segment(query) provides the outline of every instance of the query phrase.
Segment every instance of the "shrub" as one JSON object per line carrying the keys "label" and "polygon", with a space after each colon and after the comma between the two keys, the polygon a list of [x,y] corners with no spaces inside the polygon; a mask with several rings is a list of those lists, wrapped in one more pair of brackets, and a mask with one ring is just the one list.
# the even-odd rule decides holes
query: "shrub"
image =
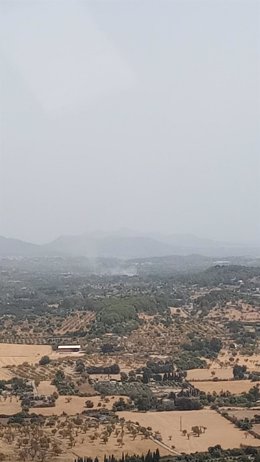
{"label": "shrub", "polygon": [[46,355],[44,356],[40,359],[39,364],[43,366],[48,364],[50,363],[50,359],[49,356]]}

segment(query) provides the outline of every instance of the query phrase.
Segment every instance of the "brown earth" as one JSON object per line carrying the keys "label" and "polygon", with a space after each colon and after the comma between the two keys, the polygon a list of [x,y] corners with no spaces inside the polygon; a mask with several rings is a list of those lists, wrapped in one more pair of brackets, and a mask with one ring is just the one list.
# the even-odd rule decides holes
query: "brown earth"
{"label": "brown earth", "polygon": [[250,388],[260,383],[258,382],[251,382],[250,380],[230,381],[220,381],[216,382],[211,380],[212,381],[194,382],[190,381],[195,387],[204,392],[209,392],[211,393],[215,391],[218,395],[221,391],[228,391],[233,394],[240,394],[244,392],[248,392]]}
{"label": "brown earth", "polygon": [[18,344],[0,343],[0,367],[3,367],[11,365],[17,365],[21,364],[25,362],[32,363],[34,364],[38,362],[42,356],[47,355],[51,357],[55,356],[51,347],[47,345],[28,345]]}
{"label": "brown earth", "polygon": [[[150,426],[154,431],[158,430],[161,434],[163,442],[168,445],[173,444],[178,452],[192,453],[198,451],[207,451],[208,447],[219,444],[225,449],[229,448],[240,447],[240,443],[255,446],[259,446],[259,441],[254,438],[250,435],[246,438],[244,433],[213,410],[205,409],[200,411],[191,411],[151,412],[144,413],[136,412],[121,412],[119,417],[124,417],[126,420],[137,421],[145,427]],[[190,432],[192,426],[204,426],[208,429],[200,437],[192,436],[189,439],[180,432],[180,426]],[[172,440],[169,442],[169,435],[172,435]]]}
{"label": "brown earth", "polygon": [[[112,409],[113,403],[118,400],[120,396],[106,398],[110,401],[103,400],[98,396],[93,396],[88,398],[84,397],[72,396],[59,396],[55,403],[55,407],[43,408],[40,409],[39,413],[46,416],[53,415],[61,415],[64,411],[69,415],[75,415],[87,409],[85,406],[85,403],[88,399],[94,403],[94,407],[90,409],[98,409],[103,407],[107,409]],[[34,412],[34,408],[31,408],[30,412]],[[100,402],[102,406],[97,406]],[[126,397],[122,397],[125,399],[126,401]]]}
{"label": "brown earth", "polygon": [[233,377],[233,372],[231,367],[227,367],[229,368],[220,368],[198,369],[192,369],[187,371],[187,380],[192,381],[211,381],[215,378],[222,379],[220,380],[225,380],[232,379]]}
{"label": "brown earth", "polygon": [[11,397],[7,397],[5,401],[1,395],[0,400],[0,414],[12,415],[17,413],[21,411],[21,401],[16,398],[17,397],[12,397],[12,401],[10,398]]}

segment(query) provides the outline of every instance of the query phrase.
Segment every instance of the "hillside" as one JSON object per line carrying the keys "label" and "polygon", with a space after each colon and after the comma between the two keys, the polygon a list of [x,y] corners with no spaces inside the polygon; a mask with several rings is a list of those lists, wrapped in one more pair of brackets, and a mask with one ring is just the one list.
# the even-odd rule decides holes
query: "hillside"
{"label": "hillside", "polygon": [[171,235],[167,236],[159,235],[147,235],[130,232],[128,233],[118,233],[85,234],[77,236],[63,236],[56,240],[45,246],[46,251],[57,252],[65,255],[110,258],[110,257],[127,259],[128,258],[141,258],[162,257],[176,255],[186,256],[195,254],[209,257],[220,258],[226,256],[234,257],[239,256],[251,256],[255,257],[260,255],[260,249],[244,245],[237,245],[219,242],[208,239],[199,238],[192,235]]}
{"label": "hillside", "polygon": [[42,250],[40,246],[30,243],[25,242],[17,239],[11,239],[0,236],[0,256],[5,257],[20,257],[18,256],[26,257],[40,255],[42,254]]}
{"label": "hillside", "polygon": [[102,233],[84,234],[76,236],[62,236],[52,242],[42,245],[38,245],[26,242],[16,239],[9,239],[4,237],[0,237],[0,256],[22,257],[43,256],[67,256],[74,257],[107,258],[132,259],[143,258],[166,257],[177,255],[181,256],[200,255],[206,257],[218,258],[244,256],[257,258],[260,254],[260,249],[244,245],[245,246],[218,242],[208,239],[204,239],[189,235],[172,235],[168,236],[158,235],[148,235],[130,232],[132,233],[116,232],[118,233]]}

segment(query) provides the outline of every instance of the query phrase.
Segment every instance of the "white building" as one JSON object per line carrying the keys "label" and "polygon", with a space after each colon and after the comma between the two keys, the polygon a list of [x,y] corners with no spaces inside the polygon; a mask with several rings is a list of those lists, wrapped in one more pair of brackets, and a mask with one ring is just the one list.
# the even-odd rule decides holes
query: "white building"
{"label": "white building", "polygon": [[81,346],[79,345],[59,345],[57,349],[59,353],[76,352],[80,352],[81,350]]}

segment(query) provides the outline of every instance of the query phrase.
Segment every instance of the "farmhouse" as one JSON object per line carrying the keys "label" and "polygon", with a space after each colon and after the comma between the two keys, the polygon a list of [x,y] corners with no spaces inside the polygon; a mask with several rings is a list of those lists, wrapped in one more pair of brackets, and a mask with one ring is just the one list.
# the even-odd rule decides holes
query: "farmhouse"
{"label": "farmhouse", "polygon": [[57,351],[61,353],[74,352],[79,352],[81,349],[80,345],[60,345],[57,350],[59,350]]}

